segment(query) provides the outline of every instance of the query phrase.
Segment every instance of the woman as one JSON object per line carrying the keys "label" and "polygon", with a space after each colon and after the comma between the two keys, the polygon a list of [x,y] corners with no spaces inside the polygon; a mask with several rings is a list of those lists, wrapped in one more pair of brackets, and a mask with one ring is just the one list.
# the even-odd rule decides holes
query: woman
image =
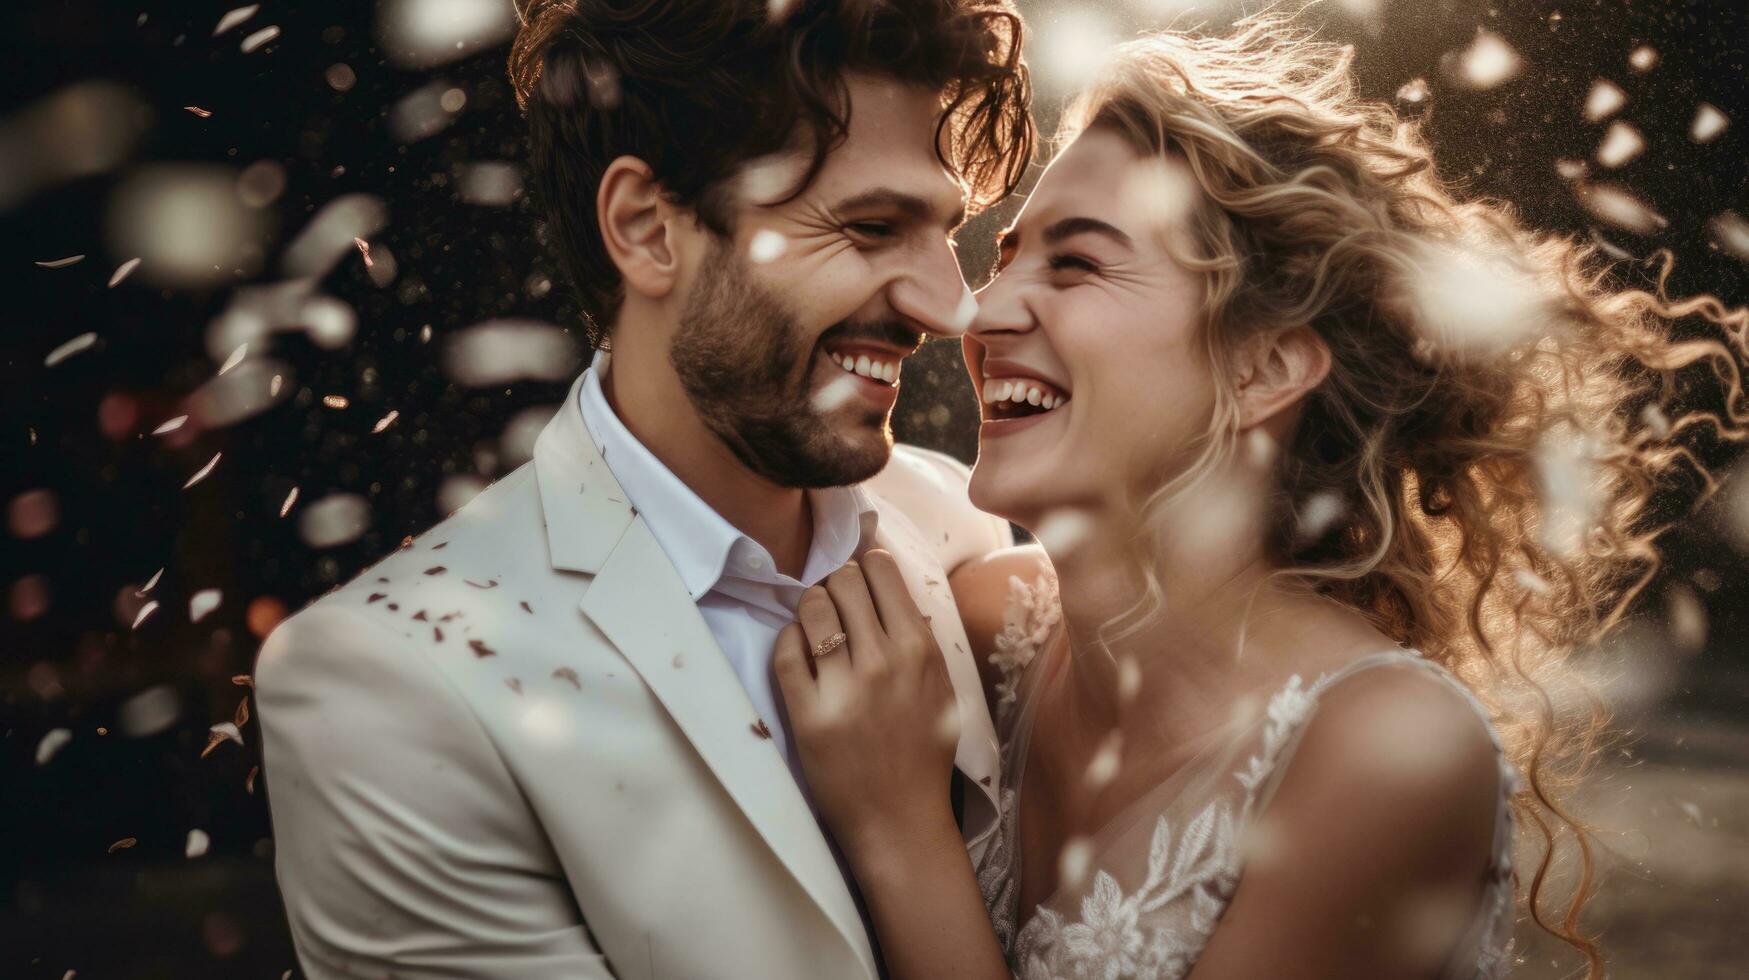
{"label": "woman", "polygon": [[[949,791],[955,717],[943,669],[890,560],[876,551],[811,593],[777,647],[776,668],[811,789],[859,884],[894,977],[1470,977],[1505,973],[1514,914],[1513,812],[1529,818],[1549,844],[1526,899],[1532,915],[1601,968],[1596,946],[1576,928],[1590,882],[1584,835],[1548,795],[1555,778],[1592,751],[1597,718],[1575,717],[1566,660],[1608,628],[1655,567],[1645,505],[1686,454],[1671,439],[1696,422],[1741,439],[1745,415],[1733,349],[1713,340],[1673,341],[1670,320],[1694,314],[1741,332],[1745,320],[1708,299],[1679,304],[1612,287],[1588,248],[1521,230],[1502,206],[1454,201],[1435,179],[1425,145],[1385,107],[1356,101],[1344,53],[1264,18],[1221,40],[1163,33],[1123,46],[1108,77],[1069,114],[1068,141],[1001,242],[1001,262],[964,344],[985,407],[973,502],[1033,530],[1045,547],[993,554],[952,582],[982,663],[1003,746],[1002,821],[972,867],[954,823]],[[1577,839],[1585,878],[1557,923],[1538,895],[1557,836]],[[1728,387],[1727,413],[1672,416],[1678,373],[1711,369]]]}

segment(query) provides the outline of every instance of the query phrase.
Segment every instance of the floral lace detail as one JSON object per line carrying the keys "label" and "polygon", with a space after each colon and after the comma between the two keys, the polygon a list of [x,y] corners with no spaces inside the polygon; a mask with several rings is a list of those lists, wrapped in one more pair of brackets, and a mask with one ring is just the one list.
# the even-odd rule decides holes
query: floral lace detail
{"label": "floral lace detail", "polygon": [[[1167,817],[1159,817],[1150,842],[1147,878],[1135,893],[1126,895],[1114,877],[1102,869],[1095,875],[1092,889],[1082,901],[1079,921],[1067,925],[1056,912],[1042,907],[1016,938],[1011,959],[1022,964],[1020,975],[1024,980],[1144,978],[1148,980],[1169,980],[1186,974],[1210,937],[1237,884],[1239,863],[1234,849],[1238,837],[1232,807],[1223,800],[1207,805],[1176,840]],[[1171,918],[1155,915],[1175,902],[1182,914]]]}
{"label": "floral lace detail", "polygon": [[1015,575],[1009,578],[1009,599],[1005,610],[1003,630],[995,639],[989,662],[999,670],[1001,679],[996,686],[998,697],[996,709],[998,725],[1003,722],[1010,707],[1016,701],[1019,684],[1026,668],[1048,641],[1062,618],[1055,572],[1043,571],[1030,586]]}
{"label": "floral lace detail", "polygon": [[[998,826],[977,874],[996,934],[1021,980],[1177,980],[1188,974],[1207,945],[1238,884],[1243,866],[1243,837],[1273,772],[1315,709],[1321,694],[1348,672],[1320,675],[1309,687],[1296,675],[1269,700],[1246,762],[1231,772],[1232,779],[1187,821],[1170,811],[1155,818],[1143,880],[1130,892],[1109,869],[1096,869],[1087,889],[1052,897],[1020,928],[1017,828],[1018,780],[1001,793]],[[1513,912],[1511,796],[1518,778],[1502,752],[1500,797],[1490,883],[1452,975],[1485,978],[1503,977],[1511,965]],[[1005,706],[1017,699],[1019,676],[1050,630],[1032,630],[1040,598],[1054,598],[1054,583],[1042,579],[1032,587],[1011,581],[1012,611],[997,650],[1007,656]],[[1467,697],[1483,719],[1489,716],[1472,693],[1438,666],[1411,652],[1380,654],[1379,661],[1417,663]],[[1004,753],[1025,754],[1021,726],[1002,726]],[[1004,768],[1024,778],[1023,758],[1009,758]],[[1139,850],[1134,862],[1117,861],[1112,870],[1140,869]],[[1080,894],[1078,915],[1064,905]],[[1498,751],[1501,743],[1491,724],[1486,727]]]}

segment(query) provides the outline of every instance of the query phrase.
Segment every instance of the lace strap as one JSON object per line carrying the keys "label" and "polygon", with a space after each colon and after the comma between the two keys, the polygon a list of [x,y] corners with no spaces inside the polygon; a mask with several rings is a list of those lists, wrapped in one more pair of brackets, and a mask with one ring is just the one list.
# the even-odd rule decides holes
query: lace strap
{"label": "lace strap", "polygon": [[1062,615],[1055,573],[1046,569],[1029,584],[1017,576],[1009,576],[1009,589],[1002,631],[995,637],[993,650],[988,659],[1001,676],[995,688],[997,696],[995,711],[999,735],[1003,736],[1017,705],[1021,683],[1029,666],[1049,641],[1061,621]]}
{"label": "lace strap", "polygon": [[1445,976],[1503,977],[1511,961],[1514,900],[1512,866],[1515,823],[1511,802],[1520,787],[1520,776],[1509,760],[1490,713],[1473,691],[1439,664],[1424,657],[1418,650],[1389,650],[1361,658],[1336,671],[1323,674],[1308,688],[1297,674],[1270,702],[1260,751],[1236,777],[1245,788],[1244,814],[1249,817],[1265,806],[1285,771],[1284,765],[1325,691],[1361,671],[1387,664],[1411,664],[1434,677],[1465,700],[1478,716],[1495,750],[1499,778],[1496,799],[1496,815],[1488,875],[1490,880],[1470,933],[1456,951]]}

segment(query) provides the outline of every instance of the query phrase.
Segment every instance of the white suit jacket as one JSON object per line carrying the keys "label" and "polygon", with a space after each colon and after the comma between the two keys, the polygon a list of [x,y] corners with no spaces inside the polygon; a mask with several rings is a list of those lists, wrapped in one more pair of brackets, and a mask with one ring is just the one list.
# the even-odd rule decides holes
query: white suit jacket
{"label": "white suit jacket", "polygon": [[[309,977],[492,978],[873,978],[871,944],[839,868],[803,796],[670,562],[625,499],[582,425],[575,386],[537,442],[533,458],[415,541],[281,623],[260,648],[255,684],[280,883],[296,947]],[[998,751],[975,668],[946,580],[953,565],[1011,541],[1006,525],[969,507],[964,468],[944,457],[900,447],[887,469],[867,486],[880,509],[876,545],[892,551],[938,639],[959,696],[964,728],[955,763],[967,779],[965,835],[976,858],[994,826]]]}

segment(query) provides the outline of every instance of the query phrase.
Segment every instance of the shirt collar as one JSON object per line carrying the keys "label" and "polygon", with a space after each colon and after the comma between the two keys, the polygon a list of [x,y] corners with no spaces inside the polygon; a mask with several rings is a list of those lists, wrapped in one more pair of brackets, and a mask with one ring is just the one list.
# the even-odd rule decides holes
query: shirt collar
{"label": "shirt collar", "polygon": [[[597,352],[579,387],[579,406],[586,428],[619,485],[674,566],[695,603],[726,577],[778,585],[796,582],[777,572],[768,550],[729,523],[674,474],[623,425],[606,399],[600,380],[611,365],[607,352]],[[812,585],[872,545],[878,517],[873,501],[859,485],[809,490],[814,518],[814,536],[800,584]]]}

